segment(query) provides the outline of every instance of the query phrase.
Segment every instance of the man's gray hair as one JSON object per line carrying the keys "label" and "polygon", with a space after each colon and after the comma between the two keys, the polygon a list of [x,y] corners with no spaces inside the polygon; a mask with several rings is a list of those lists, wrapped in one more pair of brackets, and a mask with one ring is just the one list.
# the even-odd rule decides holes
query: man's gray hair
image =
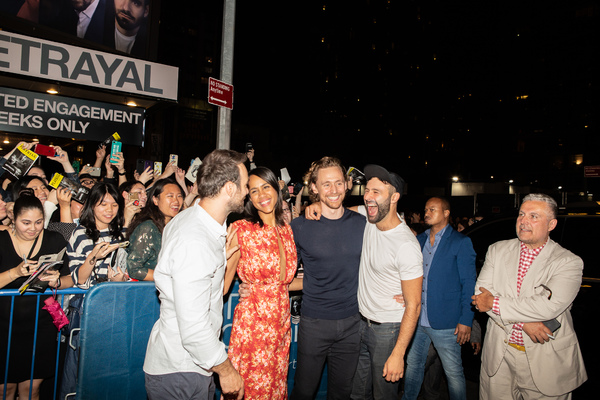
{"label": "man's gray hair", "polygon": [[550,214],[551,219],[555,219],[558,213],[558,206],[556,201],[550,196],[545,194],[539,193],[534,193],[526,195],[523,199],[522,204],[528,201],[541,201],[547,203],[549,210],[550,208],[551,216]]}

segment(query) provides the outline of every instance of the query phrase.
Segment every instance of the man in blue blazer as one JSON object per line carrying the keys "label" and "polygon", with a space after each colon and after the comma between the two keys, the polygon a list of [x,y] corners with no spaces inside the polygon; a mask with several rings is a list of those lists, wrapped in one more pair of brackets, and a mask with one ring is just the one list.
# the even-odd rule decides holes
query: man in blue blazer
{"label": "man in blue blazer", "polygon": [[403,400],[416,400],[422,384],[426,359],[429,347],[432,342],[438,352],[448,381],[450,400],[466,399],[466,386],[461,357],[461,345],[469,341],[474,313],[471,307],[471,297],[476,278],[475,260],[476,256],[471,240],[449,226],[450,206],[446,199],[434,197],[428,200],[425,207],[425,222],[430,228],[417,237],[423,253],[423,267],[424,271],[421,315],[414,338],[408,353],[405,377]]}

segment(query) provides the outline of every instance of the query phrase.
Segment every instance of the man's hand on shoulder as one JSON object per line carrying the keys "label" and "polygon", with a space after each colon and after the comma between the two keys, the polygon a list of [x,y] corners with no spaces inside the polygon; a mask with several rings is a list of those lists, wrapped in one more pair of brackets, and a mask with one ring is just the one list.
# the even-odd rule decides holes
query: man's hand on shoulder
{"label": "man's hand on shoulder", "polygon": [[305,218],[309,220],[320,220],[321,214],[321,206],[320,202],[315,202],[317,203],[313,203],[305,208]]}
{"label": "man's hand on shoulder", "polygon": [[223,392],[222,398],[242,400],[244,393],[244,384],[243,380],[236,369],[232,365],[231,361],[228,358],[226,361],[212,368],[213,372],[218,373],[222,394]]}

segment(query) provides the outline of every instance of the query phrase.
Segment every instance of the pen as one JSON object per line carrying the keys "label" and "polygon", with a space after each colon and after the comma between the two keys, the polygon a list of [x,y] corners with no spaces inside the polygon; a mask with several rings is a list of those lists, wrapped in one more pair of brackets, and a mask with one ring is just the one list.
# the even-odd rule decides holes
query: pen
{"label": "pen", "polygon": [[553,335],[549,334],[546,335],[551,339],[555,339],[555,337]]}

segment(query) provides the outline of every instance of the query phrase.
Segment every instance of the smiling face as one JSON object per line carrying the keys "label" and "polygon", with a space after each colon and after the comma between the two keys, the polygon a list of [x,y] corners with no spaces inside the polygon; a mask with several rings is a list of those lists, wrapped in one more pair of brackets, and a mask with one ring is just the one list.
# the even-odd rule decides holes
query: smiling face
{"label": "smiling face", "polygon": [[367,183],[364,196],[364,202],[367,209],[367,218],[370,223],[376,224],[384,219],[389,214],[392,200],[392,193],[391,195],[389,186],[377,178],[371,178]]}
{"label": "smiling face", "polygon": [[183,195],[178,185],[172,184],[166,184],[163,189],[159,196],[152,197],[153,203],[158,207],[160,211],[165,217],[165,223],[167,223],[174,217],[179,213],[183,204]]}
{"label": "smiling face", "polygon": [[29,241],[34,240],[44,228],[44,216],[41,210],[37,208],[24,209],[15,219],[15,234],[19,239]]}
{"label": "smiling face", "polygon": [[516,226],[517,236],[528,248],[533,249],[540,247],[548,240],[549,234],[556,226],[557,220],[552,217],[552,213],[547,203],[543,201],[526,201],[521,206],[517,220]]}
{"label": "smiling face", "polygon": [[311,184],[311,190],[318,196],[322,206],[333,210],[339,209],[342,205],[343,200],[344,200],[347,187],[347,183],[340,167],[333,167],[323,168],[318,171],[316,183]]}
{"label": "smiling face", "polygon": [[263,216],[274,212],[278,199],[278,190],[270,185],[268,182],[256,175],[251,175],[249,179],[249,197],[251,202],[258,212],[262,220]]}
{"label": "smiling face", "polygon": [[109,225],[112,221],[118,215],[119,205],[115,200],[110,194],[106,194],[102,200],[96,204],[93,208],[93,212],[95,219],[97,229],[100,230],[107,229]]}
{"label": "smiling face", "polygon": [[44,204],[48,197],[49,193],[49,192],[44,182],[40,179],[33,179],[27,186],[27,188],[33,189],[34,193],[35,197],[36,197],[41,201],[42,205]]}

